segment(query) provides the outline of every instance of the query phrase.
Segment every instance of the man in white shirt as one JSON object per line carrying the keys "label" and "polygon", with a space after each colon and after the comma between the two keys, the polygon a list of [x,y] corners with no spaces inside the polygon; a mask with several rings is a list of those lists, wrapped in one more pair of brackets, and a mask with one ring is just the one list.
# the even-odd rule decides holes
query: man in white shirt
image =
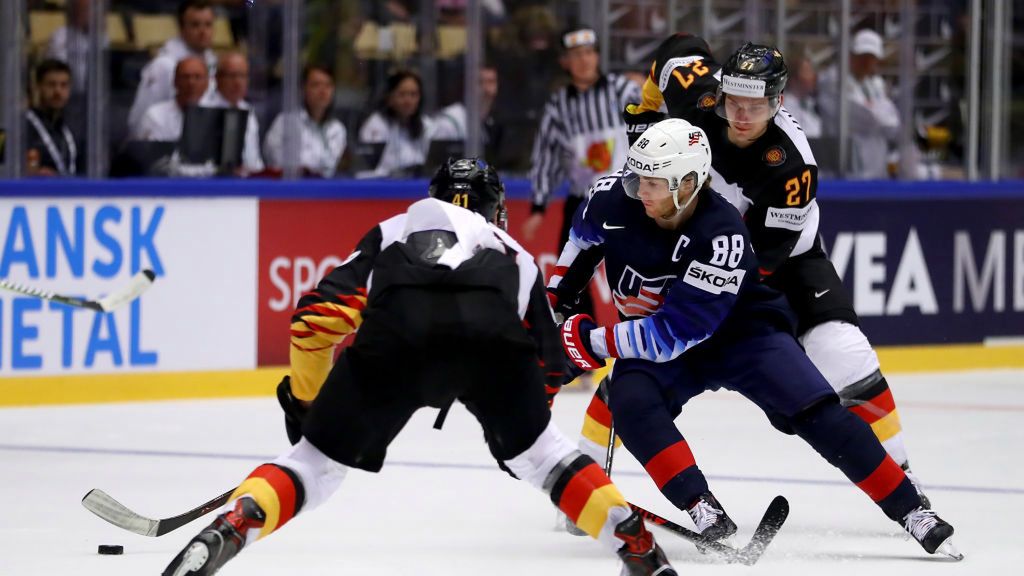
{"label": "man in white shirt", "polygon": [[177,63],[174,74],[174,98],[154,104],[147,109],[141,118],[133,137],[138,140],[155,141],[179,141],[182,132],[184,108],[190,105],[199,105],[210,84],[206,63],[200,57],[193,56],[182,59]]}
{"label": "man in white shirt", "polygon": [[[325,67],[312,65],[304,69],[303,78],[304,107],[299,111],[300,135],[301,139],[300,164],[305,175],[329,178],[334,176],[340,158],[344,152],[347,142],[347,131],[341,122],[329,115],[334,95],[334,81],[332,72]],[[284,136],[286,115],[282,112],[272,123],[264,141],[264,156],[269,167],[281,169],[285,161]]]}
{"label": "man in white shirt", "polygon": [[[210,48],[213,37],[214,12],[209,0],[183,0],[178,9],[178,20],[180,31],[180,36],[167,41],[160,50],[157,56],[144,67],[141,80],[132,106],[129,113],[128,122],[131,133],[139,133],[139,124],[149,107],[157,103],[168,101],[175,97],[173,81],[175,77],[175,68],[179,61],[188,56],[194,56],[203,60],[212,81],[216,65],[216,56]],[[215,83],[209,81],[208,90],[212,92]]]}
{"label": "man in white shirt", "polygon": [[[888,87],[879,73],[879,67],[884,55],[883,39],[876,31],[864,29],[856,33],[853,38],[850,62],[850,77],[845,97],[848,103],[849,122],[851,141],[851,162],[848,177],[855,179],[889,179],[889,152],[899,138],[901,123],[898,109],[888,94]],[[836,68],[822,72],[819,82],[820,107],[825,126],[835,130],[838,126],[838,76]]]}
{"label": "man in white shirt", "polygon": [[263,171],[264,167],[259,144],[259,127],[255,111],[245,99],[248,91],[249,75],[249,65],[245,57],[236,52],[227,52],[219,58],[216,74],[216,90],[211,94],[206,95],[200,103],[201,106],[217,108],[235,108],[249,111],[242,155],[242,166],[245,172],[251,173]]}

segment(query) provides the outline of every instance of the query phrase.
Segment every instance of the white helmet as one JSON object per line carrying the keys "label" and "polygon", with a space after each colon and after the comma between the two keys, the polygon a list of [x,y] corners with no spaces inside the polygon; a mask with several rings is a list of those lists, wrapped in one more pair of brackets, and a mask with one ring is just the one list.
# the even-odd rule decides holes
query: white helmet
{"label": "white helmet", "polygon": [[[639,176],[666,179],[677,210],[682,210],[693,200],[708,178],[711,166],[711,153],[707,136],[703,130],[682,119],[670,118],[653,125],[644,132],[629,149],[623,180],[623,185],[628,196],[638,199]],[[684,179],[691,174],[695,175],[694,192],[688,203],[680,207],[678,190]]]}

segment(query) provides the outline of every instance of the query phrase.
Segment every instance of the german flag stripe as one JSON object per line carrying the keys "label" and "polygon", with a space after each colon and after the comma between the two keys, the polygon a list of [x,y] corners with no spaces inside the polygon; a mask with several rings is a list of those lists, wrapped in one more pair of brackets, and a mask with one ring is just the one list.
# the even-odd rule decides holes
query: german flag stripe
{"label": "german flag stripe", "polygon": [[874,422],[870,425],[874,433],[881,443],[889,439],[900,433],[902,429],[898,413],[898,411],[894,411],[882,418]]}
{"label": "german flag stripe", "polygon": [[268,517],[260,533],[260,538],[264,537],[285,524],[296,514],[301,503],[301,488],[297,488],[298,483],[290,472],[281,467],[271,464],[265,464],[256,468],[250,475],[236,490],[232,497],[235,498],[244,494],[250,494]]}
{"label": "german flag stripe", "polygon": [[553,503],[558,506],[564,492],[570,481],[582,470],[587,466],[595,462],[591,459],[581,454],[570,463],[560,474],[551,488],[550,497]]}
{"label": "german flag stripe", "polygon": [[660,489],[673,478],[685,470],[697,464],[690,448],[684,439],[660,451],[644,465],[649,475]]}
{"label": "german flag stripe", "polygon": [[601,425],[607,428],[611,427],[612,415],[607,405],[596,393],[592,398],[592,400],[587,409],[586,416],[591,418]]}
{"label": "german flag stripe", "polygon": [[895,410],[895,403],[890,389],[886,386],[885,389],[878,394],[865,401],[859,401],[856,405],[851,406],[850,410],[864,421],[870,424],[886,416]]}
{"label": "german flag stripe", "polygon": [[588,504],[595,490],[611,484],[611,480],[597,464],[591,460],[583,469],[572,475],[565,487],[558,501],[558,506],[573,522],[577,523]]}
{"label": "german flag stripe", "polygon": [[904,472],[888,453],[881,464],[865,479],[856,485],[863,491],[876,503],[881,501],[890,495],[902,482],[906,477]]}
{"label": "german flag stripe", "polygon": [[609,510],[613,507],[618,506],[627,507],[628,505],[623,496],[616,486],[609,481],[608,484],[592,491],[590,497],[575,521],[577,526],[591,536],[597,538],[608,519]]}
{"label": "german flag stripe", "polygon": [[[332,330],[315,322],[308,318],[304,319],[307,326],[314,332],[335,336],[342,336],[347,335],[348,331],[344,333]],[[349,325],[353,327],[352,322],[348,321]]]}

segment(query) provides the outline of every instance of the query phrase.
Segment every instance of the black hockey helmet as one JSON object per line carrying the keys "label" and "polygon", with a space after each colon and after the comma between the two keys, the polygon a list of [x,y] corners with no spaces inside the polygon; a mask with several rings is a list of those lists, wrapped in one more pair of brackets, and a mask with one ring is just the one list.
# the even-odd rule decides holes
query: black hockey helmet
{"label": "black hockey helmet", "polygon": [[495,169],[479,158],[458,158],[450,157],[437,171],[430,182],[428,192],[430,197],[445,201],[481,214],[485,219],[496,224],[503,229],[507,228],[504,187]]}
{"label": "black hockey helmet", "polygon": [[781,105],[781,97],[788,78],[788,70],[781,52],[775,47],[747,42],[731,55],[721,70],[721,81],[718,88],[716,112],[724,118],[728,119],[724,107],[725,94],[757,98],[763,97],[768,98],[771,111],[770,117],[775,115]]}

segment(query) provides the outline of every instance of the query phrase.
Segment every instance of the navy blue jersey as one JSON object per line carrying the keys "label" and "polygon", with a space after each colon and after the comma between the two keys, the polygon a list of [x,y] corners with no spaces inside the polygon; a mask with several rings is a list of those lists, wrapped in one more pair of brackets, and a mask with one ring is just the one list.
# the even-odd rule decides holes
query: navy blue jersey
{"label": "navy blue jersey", "polygon": [[671,117],[682,118],[703,129],[708,137],[713,156],[711,173],[714,185],[744,216],[760,260],[761,274],[768,276],[781,266],[787,258],[808,252],[817,244],[818,210],[816,199],[818,169],[806,136],[795,119],[783,107],[768,125],[766,133],[747,147],[735,146],[727,138],[728,121],[716,114],[716,95],[720,80],[721,65],[715,61],[703,39],[696,36],[678,34],[667,38],[658,49],[643,91],[643,108],[656,110],[663,103]]}
{"label": "navy blue jersey", "polygon": [[716,334],[732,332],[751,322],[791,323],[791,313],[781,294],[759,282],[756,260],[745,225],[737,212],[724,197],[710,189],[700,193],[693,215],[677,230],[662,229],[647,215],[641,202],[626,195],[619,172],[597,181],[588,200],[575,214],[569,241],[562,250],[556,270],[548,285],[561,302],[572,302],[593,275],[594,267],[604,259],[609,287],[622,321],[607,330],[614,330],[614,340],[608,335],[610,354],[622,358],[638,358],[665,363]]}

